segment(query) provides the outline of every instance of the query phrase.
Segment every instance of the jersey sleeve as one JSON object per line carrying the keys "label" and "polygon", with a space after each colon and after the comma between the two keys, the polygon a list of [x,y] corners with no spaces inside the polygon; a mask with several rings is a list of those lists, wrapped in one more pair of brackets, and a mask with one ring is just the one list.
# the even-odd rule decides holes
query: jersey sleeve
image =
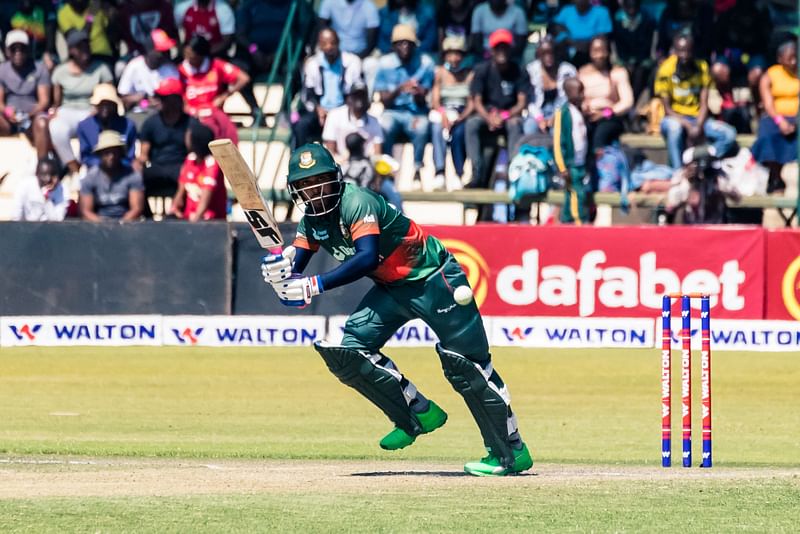
{"label": "jersey sleeve", "polygon": [[214,159],[210,156],[205,160],[205,164],[198,178],[198,183],[202,189],[211,190],[215,189],[217,185],[218,179],[221,173],[218,165]]}
{"label": "jersey sleeve", "polygon": [[367,235],[380,235],[380,221],[381,205],[380,201],[377,197],[362,189],[358,188],[351,197],[343,198],[342,203],[341,215],[343,224],[349,229],[352,239],[355,240]]}
{"label": "jersey sleeve", "polygon": [[299,223],[296,232],[296,236],[293,243],[293,246],[315,252],[319,249],[319,244],[307,236],[307,227],[305,219],[304,217]]}
{"label": "jersey sleeve", "polygon": [[218,59],[214,59],[214,66],[219,75],[221,80],[226,84],[230,85],[234,83],[236,80],[240,71],[238,67],[231,63]]}

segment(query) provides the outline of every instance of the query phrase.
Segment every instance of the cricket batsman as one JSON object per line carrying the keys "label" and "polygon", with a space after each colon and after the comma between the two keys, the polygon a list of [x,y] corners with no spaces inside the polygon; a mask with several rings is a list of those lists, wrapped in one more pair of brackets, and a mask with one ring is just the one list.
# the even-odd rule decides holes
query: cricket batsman
{"label": "cricket batsman", "polygon": [[[448,416],[434,401],[426,398],[381,350],[389,338],[407,321],[420,317],[434,331],[440,340],[436,347],[446,379],[464,399],[481,432],[488,456],[464,466],[465,472],[478,476],[501,476],[519,473],[532,467],[532,458],[520,435],[507,388],[493,366],[482,320],[474,299],[461,306],[454,301],[454,288],[469,285],[464,271],[444,245],[372,191],[344,182],[332,155],[320,144],[305,144],[294,151],[289,160],[288,186],[295,203],[305,209],[294,243],[281,254],[263,257],[262,272],[265,281],[272,285],[282,302],[289,306],[305,306],[324,292],[367,276],[375,283],[346,322],[341,347],[319,342],[313,345],[335,377],[367,398],[396,425],[379,443],[384,450],[399,450],[412,444],[419,435],[429,433],[444,425]],[[316,275],[303,275],[311,256],[321,247],[342,263],[336,269]]]}

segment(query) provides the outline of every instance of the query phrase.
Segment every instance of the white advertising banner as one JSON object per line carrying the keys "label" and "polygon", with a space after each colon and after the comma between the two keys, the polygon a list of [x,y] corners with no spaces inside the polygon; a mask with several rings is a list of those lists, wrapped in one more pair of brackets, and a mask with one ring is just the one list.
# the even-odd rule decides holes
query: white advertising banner
{"label": "white advertising banner", "polygon": [[162,344],[162,317],[158,315],[132,315],[128,316],[21,316],[0,318],[0,346],[8,347],[15,346],[121,346],[152,345],[157,346]]}
{"label": "white advertising banner", "polygon": [[[711,318],[710,325],[710,339],[712,351],[738,350],[746,351],[800,352],[800,322],[793,321],[741,320],[716,319]],[[679,351],[681,344],[681,320],[672,316],[671,326],[672,348]],[[691,345],[693,349],[701,349],[701,325],[699,319],[692,319],[691,324]],[[656,346],[661,348],[661,320],[655,325]]]}
{"label": "white advertising banner", "polygon": [[327,319],[323,316],[163,316],[163,344],[175,346],[307,346],[325,337]]}
{"label": "white advertising banner", "polygon": [[550,317],[492,317],[490,343],[495,346],[543,347],[552,348],[600,348],[605,347],[628,348],[650,348],[654,346],[653,319],[631,318],[572,318]]}

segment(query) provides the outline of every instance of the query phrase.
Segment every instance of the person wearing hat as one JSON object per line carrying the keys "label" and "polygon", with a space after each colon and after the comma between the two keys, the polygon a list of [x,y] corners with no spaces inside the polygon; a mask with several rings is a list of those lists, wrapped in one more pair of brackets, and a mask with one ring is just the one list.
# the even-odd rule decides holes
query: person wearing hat
{"label": "person wearing hat", "polygon": [[[426,322],[440,339],[436,346],[447,381],[463,396],[481,432],[489,454],[481,460],[465,464],[464,471],[475,476],[505,476],[532,468],[532,458],[520,435],[506,385],[494,369],[480,312],[474,300],[454,302],[454,290],[469,294],[467,277],[461,266],[441,242],[372,191],[343,181],[340,170],[329,151],[319,144],[307,144],[292,152],[288,165],[288,187],[294,201],[305,210],[292,246],[262,259],[262,276],[285,306],[305,307],[324,293],[368,276],[375,283],[346,322],[339,346],[319,341],[314,346],[334,376],[366,397],[396,425],[381,441],[380,448],[397,451],[413,444],[418,436],[434,431],[445,424],[448,415],[409,381],[382,349],[398,328],[414,318]],[[303,274],[315,252],[322,248],[342,263],[333,270],[319,274]]]}
{"label": "person wearing hat", "polygon": [[126,145],[120,134],[114,130],[106,130],[101,133],[93,150],[99,159],[99,165],[92,167],[81,181],[79,203],[82,219],[97,222],[105,220],[136,221],[141,217],[144,205],[144,188],[141,175],[123,162]]}
{"label": "person wearing hat", "polygon": [[52,72],[58,57],[55,35],[56,34],[55,3],[41,0],[20,0],[16,2],[8,2],[4,4],[12,4],[12,12],[8,14],[8,18],[3,17],[4,13],[0,14],[0,20],[9,20],[11,30],[21,30],[26,32],[30,39],[29,47],[31,56],[38,61],[42,61],[48,72]]}
{"label": "person wearing hat", "polygon": [[94,108],[94,113],[79,123],[77,129],[77,136],[79,140],[81,163],[89,167],[96,166],[100,162],[93,149],[97,142],[100,132],[107,130],[117,131],[125,142],[127,147],[123,161],[127,166],[133,163],[135,156],[135,144],[137,137],[137,131],[134,122],[119,113],[125,108],[113,84],[100,84],[95,87],[90,101]]}
{"label": "person wearing hat", "polygon": [[132,112],[131,118],[142,122],[155,111],[150,108],[150,100],[161,81],[168,78],[178,79],[180,75],[176,67],[170,60],[170,51],[175,47],[176,43],[164,30],[155,29],[150,32],[150,37],[144,45],[146,52],[131,59],[124,68],[118,84],[118,90],[126,109]]}
{"label": "person wearing hat", "polygon": [[525,11],[515,2],[507,0],[486,0],[475,7],[472,15],[471,28],[471,49],[481,57],[490,57],[492,47],[490,41],[490,37],[495,31],[503,29],[509,32],[513,37],[511,53],[515,59],[520,59],[528,36],[528,26]]}
{"label": "person wearing hat", "polygon": [[[385,6],[379,10],[380,23],[377,47],[384,54],[391,53],[393,41],[391,38],[394,27],[398,24],[403,23],[411,24],[415,29],[418,40],[418,48],[422,53],[433,54],[437,53],[438,37],[436,22],[436,13],[433,5],[423,0],[388,0]],[[413,19],[413,23],[407,22]]]}
{"label": "person wearing hat", "polygon": [[431,58],[417,50],[418,42],[414,27],[404,24],[399,24],[394,27],[392,34],[392,46],[393,52],[380,58],[374,89],[379,95],[384,107],[380,120],[384,133],[385,144],[384,149],[389,155],[401,135],[410,140],[414,148],[415,180],[419,180],[419,172],[422,165],[425,147],[429,139],[430,128],[426,98],[433,84],[435,64]]}
{"label": "person wearing hat", "polygon": [[445,166],[447,146],[450,145],[455,171],[460,181],[463,174],[466,157],[465,148],[465,121],[472,114],[474,109],[470,95],[469,87],[473,76],[472,69],[462,66],[466,50],[466,39],[460,36],[451,36],[444,39],[442,45],[443,65],[436,68],[431,98],[431,132],[433,147],[433,157],[436,171],[434,189],[446,189]]}
{"label": "person wearing hat", "polygon": [[470,85],[470,89],[476,112],[466,122],[466,152],[472,163],[472,179],[468,187],[484,188],[488,186],[491,172],[483,160],[483,149],[488,142],[497,148],[499,135],[506,135],[506,147],[510,150],[517,146],[522,135],[522,112],[527,104],[527,96],[530,84],[526,70],[514,61],[511,56],[514,38],[510,30],[500,29],[493,32],[489,37],[489,44],[491,48],[491,59],[476,66],[474,77]]}
{"label": "person wearing hat", "polygon": [[31,140],[36,150],[38,159],[45,159],[50,149],[50,139],[48,129],[48,119],[46,111],[50,105],[50,92],[51,88],[50,75],[43,63],[34,60],[30,53],[28,34],[21,30],[11,30],[5,37],[5,54],[8,60],[0,64],[0,136],[5,136],[23,133]]}
{"label": "person wearing hat", "polygon": [[332,28],[325,28],[319,31],[317,39],[317,50],[315,54],[307,58],[303,66],[303,76],[301,94],[301,116],[293,127],[295,145],[301,145],[320,138],[329,112],[345,104],[345,98],[354,83],[362,81],[362,61],[356,54],[340,51],[338,34]]}
{"label": "person wearing hat", "polygon": [[183,86],[178,79],[168,78],[161,81],[155,91],[154,102],[158,111],[146,119],[140,130],[140,150],[137,164],[143,175],[146,197],[173,197],[177,190],[180,171],[188,153],[185,140],[186,132],[197,120],[184,111]]}
{"label": "person wearing hat", "polygon": [[70,172],[77,173],[80,169],[80,164],[72,149],[70,139],[76,136],[78,123],[91,114],[93,110],[90,100],[96,86],[103,83],[113,83],[113,76],[108,66],[101,62],[93,59],[90,51],[88,35],[82,31],[71,31],[66,37],[68,52],[68,60],[56,67],[52,74],[53,92],[53,100],[50,115],[49,130],[54,149],[62,164],[66,166]]}

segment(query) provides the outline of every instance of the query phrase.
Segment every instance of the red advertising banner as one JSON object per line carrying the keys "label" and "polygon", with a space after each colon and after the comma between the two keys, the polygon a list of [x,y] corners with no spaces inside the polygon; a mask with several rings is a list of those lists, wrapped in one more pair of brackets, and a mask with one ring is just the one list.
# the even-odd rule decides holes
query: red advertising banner
{"label": "red advertising banner", "polygon": [[703,292],[713,295],[711,302],[714,318],[762,318],[764,314],[764,265],[766,233],[760,228],[732,227],[601,227],[491,225],[462,226],[429,226],[430,232],[440,238],[464,266],[482,312],[488,315],[533,315],[591,317],[652,317],[660,315],[662,295],[668,292]]}
{"label": "red advertising banner", "polygon": [[766,271],[766,319],[777,319],[800,320],[800,232],[793,230],[777,230],[767,232]]}

